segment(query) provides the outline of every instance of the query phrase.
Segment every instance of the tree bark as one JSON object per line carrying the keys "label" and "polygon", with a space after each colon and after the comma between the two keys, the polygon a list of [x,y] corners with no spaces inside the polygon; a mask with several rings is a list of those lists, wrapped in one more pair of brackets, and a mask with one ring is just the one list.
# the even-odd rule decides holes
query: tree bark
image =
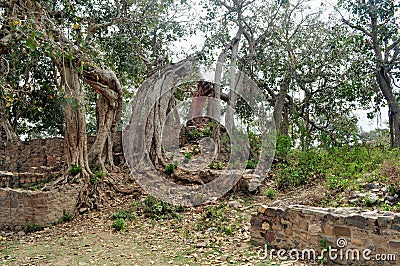
{"label": "tree bark", "polygon": [[90,162],[100,167],[102,171],[106,171],[105,167],[105,163],[112,168],[114,167],[112,148],[113,144],[112,139],[113,135],[117,132],[119,123],[121,119],[122,109],[122,88],[118,79],[113,71],[107,67],[103,68],[95,67],[91,67],[90,71],[84,71],[83,75],[84,81],[97,91],[99,93],[99,97],[96,103],[97,130],[96,139],[90,151]]}
{"label": "tree bark", "polygon": [[381,68],[376,74],[376,78],[378,82],[380,88],[389,106],[389,116],[391,135],[391,148],[400,148],[400,106],[393,92],[393,90],[390,79],[383,66]]}
{"label": "tree bark", "polygon": [[144,83],[140,87],[132,103],[132,114],[129,125],[123,132],[123,139],[124,147],[129,147],[131,148],[123,151],[127,162],[133,169],[140,163],[142,159],[150,159],[156,168],[165,167],[167,164],[162,155],[162,148],[163,142],[162,137],[162,128],[167,119],[168,113],[171,109],[171,100],[173,100],[176,87],[191,70],[191,63],[186,60],[165,68],[151,77]]}
{"label": "tree bark", "polygon": [[70,63],[65,62],[58,67],[62,77],[64,90],[66,95],[65,117],[66,127],[65,133],[66,147],[66,152],[65,150],[68,168],[70,168],[74,165],[82,167],[82,172],[84,176],[89,176],[91,173],[88,162],[87,141],[86,129],[85,110],[84,99],[85,95],[82,87],[80,83],[78,74],[72,67]]}
{"label": "tree bark", "polygon": [[273,116],[275,124],[276,129],[278,130],[280,134],[284,134],[285,132],[284,127],[281,126],[285,126],[283,122],[282,124],[283,117],[283,113],[285,105],[286,97],[289,84],[289,82],[287,78],[285,78],[282,83],[278,94],[275,101],[274,108]]}
{"label": "tree bark", "polygon": [[8,141],[12,142],[16,142],[20,141],[20,140],[18,136],[13,129],[7,118],[5,116],[3,107],[1,107],[3,111],[0,114],[1,126],[6,134],[7,140]]}
{"label": "tree bark", "polygon": [[210,95],[211,94],[213,89],[213,85],[211,83],[203,81],[200,81],[198,84],[197,91],[193,94],[193,98],[191,106],[189,112],[189,116],[192,117],[202,116],[203,112],[202,111],[204,107],[206,102],[206,98],[205,97]]}

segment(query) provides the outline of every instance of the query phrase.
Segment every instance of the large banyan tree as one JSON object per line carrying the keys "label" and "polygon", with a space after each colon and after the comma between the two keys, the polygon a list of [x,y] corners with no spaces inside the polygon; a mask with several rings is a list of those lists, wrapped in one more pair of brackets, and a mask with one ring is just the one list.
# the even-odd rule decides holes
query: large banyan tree
{"label": "large banyan tree", "polygon": [[[170,17],[174,8],[173,1],[67,1],[14,0],[0,2],[0,59],[3,72],[0,77],[1,93],[1,124],[10,140],[17,141],[18,137],[10,123],[14,109],[23,104],[16,93],[23,91],[27,94],[32,94],[33,88],[42,87],[45,82],[50,92],[47,97],[61,98],[59,105],[63,106],[65,126],[57,133],[64,133],[66,142],[66,156],[68,168],[82,169],[80,174],[87,182],[95,169],[103,172],[114,167],[112,152],[112,137],[120,125],[124,93],[129,93],[123,86],[129,84],[134,85],[140,83],[146,76],[168,62],[164,44],[182,34],[179,25]],[[87,105],[92,98],[95,102],[96,138],[89,151],[87,147]],[[17,78],[9,79],[18,67],[25,69]]]}

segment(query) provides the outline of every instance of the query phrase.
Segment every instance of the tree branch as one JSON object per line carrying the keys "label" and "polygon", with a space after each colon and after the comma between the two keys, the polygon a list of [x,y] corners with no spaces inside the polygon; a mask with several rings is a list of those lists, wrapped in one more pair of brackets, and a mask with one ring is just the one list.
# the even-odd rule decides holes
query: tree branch
{"label": "tree branch", "polygon": [[354,29],[358,30],[362,32],[368,36],[372,38],[372,33],[369,32],[364,28],[362,26],[356,25],[347,20],[343,17],[342,18],[342,22],[349,26],[350,27]]}

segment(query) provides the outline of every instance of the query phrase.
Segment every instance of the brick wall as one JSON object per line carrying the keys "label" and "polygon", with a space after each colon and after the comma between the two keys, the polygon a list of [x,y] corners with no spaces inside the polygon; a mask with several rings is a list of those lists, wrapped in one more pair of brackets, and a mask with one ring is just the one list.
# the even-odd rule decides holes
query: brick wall
{"label": "brick wall", "polygon": [[[378,254],[388,255],[391,254],[396,254],[397,262],[384,262],[388,265],[399,265],[400,261],[400,214],[373,211],[363,212],[359,209],[355,208],[340,208],[336,209],[311,207],[295,205],[284,208],[260,206],[257,213],[252,216],[251,223],[251,240],[253,244],[263,246],[267,243],[271,248],[288,250],[295,249],[299,250],[306,249],[313,249],[320,252],[323,247],[327,247],[338,248],[338,239],[342,239],[345,244],[342,249],[344,253],[355,249],[360,251],[360,261],[352,259],[351,264],[344,255],[341,261],[339,256],[335,263],[346,265],[363,265],[363,259],[362,252],[367,249],[371,250],[372,254],[366,257],[372,257]],[[370,262],[366,265],[377,265],[376,262]]]}

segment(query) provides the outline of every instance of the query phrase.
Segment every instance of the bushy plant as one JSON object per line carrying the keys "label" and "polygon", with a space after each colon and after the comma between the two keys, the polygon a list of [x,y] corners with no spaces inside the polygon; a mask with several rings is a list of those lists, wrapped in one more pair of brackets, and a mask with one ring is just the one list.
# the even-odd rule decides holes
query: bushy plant
{"label": "bushy plant", "polygon": [[167,165],[164,172],[165,172],[165,173],[170,175],[170,174],[174,173],[175,169],[176,169],[176,165],[173,163],[171,163]]}
{"label": "bushy plant", "polygon": [[149,196],[143,202],[135,203],[134,206],[135,210],[136,208],[136,212],[140,212],[144,214],[145,216],[155,220],[176,218],[179,219],[182,217],[177,213],[184,211],[185,209],[181,206],[175,206],[166,202],[157,199],[151,196]]}
{"label": "bushy plant", "polygon": [[115,220],[114,220],[111,226],[112,227],[114,231],[122,231],[126,230],[126,224],[124,219],[123,218],[119,218]]}
{"label": "bushy plant", "polygon": [[223,169],[223,164],[220,162],[213,162],[209,165],[210,169],[214,169],[221,170]]}
{"label": "bushy plant", "polygon": [[34,224],[29,223],[23,227],[23,231],[26,233],[31,233],[43,230],[44,228],[45,227],[40,225]]}
{"label": "bushy plant", "polygon": [[190,160],[192,159],[192,154],[188,152],[184,153],[184,155],[185,159]]}
{"label": "bushy plant", "polygon": [[270,188],[265,191],[265,196],[266,196],[271,199],[275,198],[276,194],[276,190],[272,188]]}
{"label": "bushy plant", "polygon": [[128,220],[133,219],[133,214],[128,211],[124,210],[120,210],[116,212],[111,215],[111,218],[114,220],[121,219],[121,218],[125,220],[129,219]]}
{"label": "bushy plant", "polygon": [[77,175],[77,174],[82,172],[82,167],[78,165],[72,165],[70,169],[69,170],[69,174],[73,175],[73,176]]}
{"label": "bushy plant", "polygon": [[199,218],[197,222],[197,230],[206,230],[212,228],[219,232],[221,232],[227,235],[234,235],[236,231],[240,228],[240,225],[238,224],[231,223],[228,218],[228,212],[230,211],[228,205],[223,203],[216,205],[207,207]]}
{"label": "bushy plant", "polygon": [[74,214],[72,213],[70,213],[64,209],[63,212],[63,214],[61,218],[61,222],[68,222],[73,220],[74,216]]}
{"label": "bushy plant", "polygon": [[254,158],[253,158],[249,160],[248,159],[246,166],[247,169],[254,169],[256,168],[258,164],[258,160]]}
{"label": "bushy plant", "polygon": [[90,178],[90,183],[94,185],[95,185],[101,181],[104,177],[108,176],[108,173],[106,172],[104,172],[100,170],[96,171]]}

